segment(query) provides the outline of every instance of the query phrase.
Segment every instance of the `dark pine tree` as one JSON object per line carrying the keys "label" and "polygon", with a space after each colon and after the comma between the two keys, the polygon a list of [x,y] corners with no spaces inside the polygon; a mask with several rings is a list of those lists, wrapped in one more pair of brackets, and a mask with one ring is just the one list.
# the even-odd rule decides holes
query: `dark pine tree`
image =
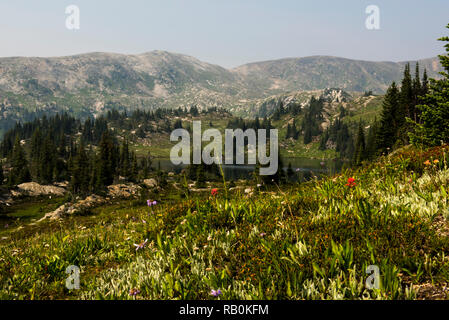
{"label": "dark pine tree", "polygon": [[[444,72],[441,72],[442,78],[438,80],[430,79],[430,85],[429,92],[423,99],[423,104],[418,106],[418,108],[421,112],[421,123],[415,123],[415,131],[410,134],[410,138],[415,145],[428,146],[434,146],[449,142],[449,37],[445,36],[437,40],[448,42],[445,46],[446,50],[446,55],[439,55],[440,62],[444,69]],[[449,24],[445,27],[449,29]]]}
{"label": "dark pine tree", "polygon": [[353,158],[353,162],[355,165],[359,165],[360,163],[366,159],[366,146],[364,130],[361,122],[359,122],[358,130],[356,139],[355,150]]}
{"label": "dark pine tree", "polygon": [[9,186],[13,186],[22,183],[31,181],[31,177],[25,152],[22,147],[19,138],[17,137],[13,148],[11,160],[11,165],[12,169],[9,174],[8,181]]}
{"label": "dark pine tree", "polygon": [[109,131],[105,131],[102,135],[99,146],[100,151],[98,157],[97,163],[96,176],[94,188],[96,192],[102,192],[106,186],[110,185],[113,183],[116,172],[117,164],[117,149],[114,140]]}
{"label": "dark pine tree", "polygon": [[380,124],[379,130],[377,134],[376,143],[378,147],[380,152],[384,152],[386,153],[392,148],[396,141],[397,137],[397,133],[400,127],[400,121],[397,120],[403,117],[399,109],[399,92],[396,85],[394,81],[388,89],[383,101],[382,108]]}
{"label": "dark pine tree", "polygon": [[82,139],[78,148],[78,152],[74,159],[70,184],[70,188],[72,193],[78,195],[85,195],[89,192],[90,176],[90,168],[89,159],[86,153],[85,147]]}

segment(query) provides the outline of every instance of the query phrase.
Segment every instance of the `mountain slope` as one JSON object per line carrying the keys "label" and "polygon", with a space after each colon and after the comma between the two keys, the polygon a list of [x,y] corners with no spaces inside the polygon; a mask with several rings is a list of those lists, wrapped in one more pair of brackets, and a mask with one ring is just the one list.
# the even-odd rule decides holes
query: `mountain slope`
{"label": "mountain slope", "polygon": [[[326,56],[312,56],[301,58],[291,58],[247,64],[234,69],[234,71],[246,80],[247,85],[256,87],[267,92],[279,90],[289,91],[294,90],[310,90],[323,89],[329,87],[338,87],[348,91],[360,91],[371,90],[377,93],[383,93],[392,81],[397,81],[401,78],[406,62],[376,62],[355,60]],[[426,68],[429,76],[436,77],[441,69],[437,57],[418,61],[422,69]],[[413,68],[415,62],[411,62]]]}
{"label": "mountain slope", "polygon": [[[0,58],[0,133],[11,126],[16,121],[29,120],[38,115],[63,111],[82,117],[98,114],[112,108],[129,110],[138,108],[151,109],[157,107],[188,107],[195,105],[201,107],[227,107],[241,110],[261,99],[291,91],[317,90],[332,87],[338,87],[350,91],[361,91],[370,90],[381,93],[394,80],[399,80],[405,63],[359,61],[341,58],[317,56],[313,57],[283,59],[249,64],[230,70],[204,62],[189,56],[161,51],[153,51],[137,55],[128,55],[108,53],[91,53],[65,57],[43,58],[32,58],[22,57]],[[434,77],[441,68],[436,58],[420,60],[420,65],[427,68],[430,77]]]}

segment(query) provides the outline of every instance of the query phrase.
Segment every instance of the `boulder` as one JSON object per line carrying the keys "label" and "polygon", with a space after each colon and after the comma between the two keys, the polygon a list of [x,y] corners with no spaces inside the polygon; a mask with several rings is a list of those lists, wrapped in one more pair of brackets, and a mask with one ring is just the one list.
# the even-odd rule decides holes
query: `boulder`
{"label": "boulder", "polygon": [[100,196],[95,195],[91,195],[82,200],[75,203],[67,203],[62,205],[52,212],[46,213],[44,217],[39,220],[40,221],[47,219],[53,220],[62,218],[64,216],[76,214],[106,203],[107,201],[106,199]]}
{"label": "boulder", "polygon": [[140,186],[133,184],[114,184],[116,185],[112,185],[108,186],[108,196],[112,197],[113,198],[127,198],[134,197],[139,195],[142,188]]}
{"label": "boulder", "polygon": [[148,187],[148,188],[152,188],[157,187],[158,183],[157,182],[154,178],[149,178],[151,179],[146,179],[143,181],[144,185]]}
{"label": "boulder", "polygon": [[25,195],[30,196],[35,196],[50,195],[63,196],[67,190],[59,186],[49,185],[41,185],[35,182],[29,182],[23,183],[18,185],[16,190],[10,190],[13,197],[21,196]]}

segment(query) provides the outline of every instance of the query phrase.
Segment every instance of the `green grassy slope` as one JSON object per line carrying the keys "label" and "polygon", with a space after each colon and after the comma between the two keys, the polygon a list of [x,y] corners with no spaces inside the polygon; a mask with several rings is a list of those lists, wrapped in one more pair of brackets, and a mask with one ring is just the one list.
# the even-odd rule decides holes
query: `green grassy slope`
{"label": "green grassy slope", "polygon": [[[187,199],[166,198],[156,195],[159,204],[149,209],[144,200],[115,203],[95,209],[90,216],[73,216],[58,222],[46,222],[5,230],[0,233],[0,299],[98,298],[106,299],[216,299],[209,294],[212,289],[220,289],[223,294],[217,298],[224,299],[400,299],[425,298],[430,294],[435,298],[447,298],[442,286],[449,280],[448,204],[449,176],[447,165],[448,147],[422,151],[407,149],[369,165],[318,181],[312,181],[293,187],[261,191],[251,196],[236,194],[226,198],[226,192],[221,185],[217,196],[201,195]],[[70,264],[81,267],[80,290],[65,289],[66,269]],[[365,287],[367,265],[378,265],[380,272],[380,289],[372,290]],[[347,186],[348,177],[355,178],[355,185]],[[137,288],[140,292],[135,298],[128,293]],[[139,251],[134,246],[147,240]],[[428,159],[431,165],[423,164]]]}

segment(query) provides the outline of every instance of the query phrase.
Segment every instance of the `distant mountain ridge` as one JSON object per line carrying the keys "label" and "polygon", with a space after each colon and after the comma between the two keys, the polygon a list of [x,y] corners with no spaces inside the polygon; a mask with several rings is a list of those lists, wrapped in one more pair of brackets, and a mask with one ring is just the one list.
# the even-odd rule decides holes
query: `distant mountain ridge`
{"label": "distant mountain ridge", "polygon": [[[341,88],[347,91],[371,91],[382,94],[392,81],[398,81],[401,77],[405,62],[373,62],[323,56],[316,56],[301,58],[293,58],[251,63],[232,69],[226,69],[217,65],[207,63],[190,56],[162,51],[153,51],[144,54],[132,55],[109,53],[90,53],[63,57],[41,58],[19,57],[0,58],[0,131],[16,120],[24,120],[37,114],[48,112],[66,111],[78,116],[94,115],[111,108],[124,109],[167,107],[188,107],[194,105],[201,107],[222,106],[232,108],[243,108],[248,102],[291,91],[318,90],[331,87]],[[419,60],[422,69],[427,68],[429,77],[436,77],[441,68],[437,58]]]}
{"label": "distant mountain ridge", "polygon": [[376,93],[384,93],[392,81],[400,81],[406,63],[412,63],[412,72],[416,62],[419,62],[421,73],[425,67],[430,77],[437,77],[442,68],[437,57],[415,61],[393,62],[378,62],[350,59],[328,56],[311,56],[302,58],[289,58],[245,64],[233,70],[239,74],[245,76],[250,83],[256,83],[262,88],[265,84],[265,89],[281,88],[286,91],[295,90],[314,90],[335,87],[341,88],[347,91],[357,91],[361,92],[370,90]]}

